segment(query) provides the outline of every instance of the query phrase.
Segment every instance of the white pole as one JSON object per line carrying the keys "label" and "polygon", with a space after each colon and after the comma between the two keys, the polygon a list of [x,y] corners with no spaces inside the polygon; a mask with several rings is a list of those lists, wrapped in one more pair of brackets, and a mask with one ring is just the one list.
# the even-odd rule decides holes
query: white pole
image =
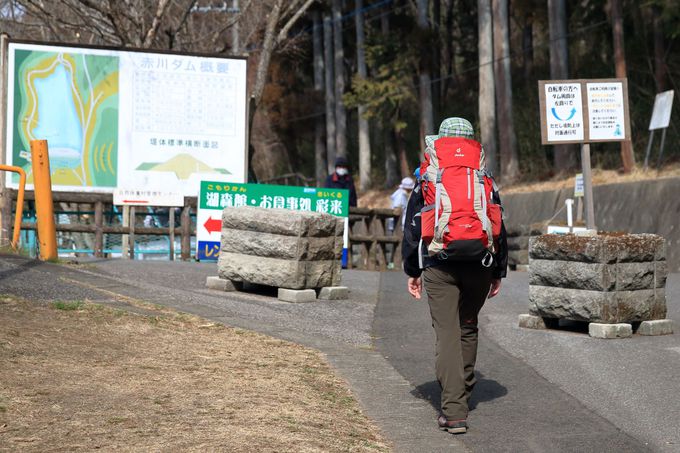
{"label": "white pole", "polygon": [[567,224],[571,232],[573,225],[573,206],[574,200],[572,199],[566,199],[565,202],[567,209]]}

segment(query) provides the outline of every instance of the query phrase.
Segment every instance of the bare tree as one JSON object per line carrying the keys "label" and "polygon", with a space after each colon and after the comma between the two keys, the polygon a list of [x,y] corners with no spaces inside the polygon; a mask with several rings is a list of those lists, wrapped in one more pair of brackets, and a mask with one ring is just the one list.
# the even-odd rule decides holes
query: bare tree
{"label": "bare tree", "polygon": [[347,126],[346,109],[342,98],[344,94],[345,88],[344,54],[342,32],[342,0],[332,0],[333,33],[334,51],[335,96],[336,143],[336,151],[338,156],[347,156]]}
{"label": "bare tree", "polygon": [[[566,4],[566,0],[548,0],[549,29],[550,45],[550,71],[551,79],[569,79],[568,59],[567,22]],[[567,145],[555,145],[554,150],[555,169],[558,173],[566,171],[575,167],[576,163],[576,153],[573,146]]]}
{"label": "bare tree", "polygon": [[[420,113],[420,136],[423,137],[428,134],[432,134],[434,130],[431,72],[428,55],[432,51],[429,49],[422,49],[419,65],[419,91]],[[425,36],[430,27],[428,19],[429,5],[429,0],[417,0],[417,19],[418,27]]]}
{"label": "bare tree", "polygon": [[[611,0],[612,29],[614,46],[615,72],[617,78],[626,78],[627,74],[626,61],[624,45],[623,16],[621,0]],[[621,142],[621,150],[620,150],[624,173],[628,173],[632,171],[635,166],[635,158],[632,145],[632,141],[630,139]]]}
{"label": "bare tree", "polygon": [[493,32],[492,21],[491,0],[478,0],[479,81],[479,113],[481,138],[485,152],[487,168],[495,174],[498,166],[497,157],[495,101],[495,87],[493,57]]}
{"label": "bare tree", "polygon": [[333,167],[337,152],[336,143],[335,101],[333,43],[331,19],[329,15],[325,15],[323,19],[324,45],[325,94],[326,131],[327,169],[329,174],[333,171]]}
{"label": "bare tree", "polygon": [[[360,190],[364,191],[368,189],[371,183],[371,153],[369,123],[365,116],[365,106],[358,106],[359,160]],[[359,77],[363,78],[367,78],[367,70],[364,47],[365,43],[364,28],[363,0],[356,0],[355,7],[356,40],[357,50],[357,68]]]}
{"label": "bare tree", "polygon": [[[314,81],[314,89],[317,95],[322,95],[324,87],[324,71],[322,33],[322,28],[321,13],[316,9],[313,13],[313,59]],[[315,176],[318,187],[322,185],[326,176],[327,168],[326,150],[324,140],[324,120],[323,116],[317,116],[315,120]]]}
{"label": "bare tree", "polygon": [[654,68],[655,80],[657,87],[657,91],[660,92],[667,90],[667,75],[668,69],[665,60],[665,50],[663,30],[663,22],[660,9],[658,6],[652,6],[654,45]]}
{"label": "bare tree", "polygon": [[512,103],[512,85],[510,65],[508,11],[508,0],[492,0],[493,12],[493,32],[495,64],[497,111],[499,124],[498,131],[499,140],[500,172],[501,179],[505,184],[515,182],[519,176],[519,166],[517,152],[516,136],[514,126]]}

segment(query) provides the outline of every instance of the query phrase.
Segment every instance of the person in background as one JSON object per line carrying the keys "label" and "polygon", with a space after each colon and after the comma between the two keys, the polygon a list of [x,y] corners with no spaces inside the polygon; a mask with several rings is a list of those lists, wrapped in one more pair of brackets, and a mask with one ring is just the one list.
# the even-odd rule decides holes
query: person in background
{"label": "person in background", "polygon": [[345,157],[341,156],[335,160],[335,171],[327,177],[324,186],[326,188],[345,189],[349,190],[349,207],[357,207],[357,197],[353,179],[349,171],[349,166],[348,161]]}
{"label": "person in background", "polygon": [[390,196],[392,210],[398,208],[402,210],[401,220],[402,228],[404,225],[406,213],[406,210],[411,192],[415,186],[414,180],[410,177],[406,177],[402,179],[402,180],[397,190]]}

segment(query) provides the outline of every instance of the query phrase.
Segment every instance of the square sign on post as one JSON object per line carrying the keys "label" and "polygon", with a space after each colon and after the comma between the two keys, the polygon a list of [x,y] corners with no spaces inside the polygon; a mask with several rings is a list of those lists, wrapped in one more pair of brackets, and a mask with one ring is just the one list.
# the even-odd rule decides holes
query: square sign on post
{"label": "square sign on post", "polygon": [[572,143],[584,141],[584,129],[583,108],[581,84],[577,83],[565,82],[567,83],[545,83],[542,92],[543,105],[540,114],[545,125],[542,129],[542,142],[565,143]]}
{"label": "square sign on post", "polygon": [[349,191],[344,189],[335,189],[256,184],[242,184],[208,181],[202,181],[198,201],[197,224],[197,246],[196,259],[202,261],[217,260],[219,254],[221,237],[222,210],[226,208],[245,206],[250,206],[271,209],[285,209],[326,213],[347,219],[349,214]]}

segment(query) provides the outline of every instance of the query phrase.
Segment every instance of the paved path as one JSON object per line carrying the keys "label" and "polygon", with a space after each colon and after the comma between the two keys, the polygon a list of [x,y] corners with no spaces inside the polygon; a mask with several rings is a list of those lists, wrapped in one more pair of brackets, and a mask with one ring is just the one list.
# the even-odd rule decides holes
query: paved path
{"label": "paved path", "polygon": [[[404,278],[400,273],[345,272],[344,280],[352,290],[350,301],[331,301],[300,305],[278,302],[267,289],[255,288],[249,293],[222,293],[204,289],[205,276],[216,274],[215,264],[168,262],[130,262],[119,260],[91,261],[81,266],[54,265],[0,256],[0,292],[17,294],[34,300],[84,299],[121,306],[126,304],[117,294],[168,306],[235,326],[251,329],[319,349],[349,383],[368,416],[375,420],[398,451],[537,451],[679,451],[680,389],[680,335],[607,341],[594,340],[581,333],[532,331],[516,328],[518,314],[526,311],[526,273],[512,273],[499,296],[485,305],[479,363],[480,381],[472,400],[476,407],[470,416],[471,431],[464,436],[454,437],[436,430],[435,419],[439,390],[433,379],[433,341],[426,301],[414,302],[403,292]],[[680,320],[680,276],[673,275],[668,286],[669,317]]]}

